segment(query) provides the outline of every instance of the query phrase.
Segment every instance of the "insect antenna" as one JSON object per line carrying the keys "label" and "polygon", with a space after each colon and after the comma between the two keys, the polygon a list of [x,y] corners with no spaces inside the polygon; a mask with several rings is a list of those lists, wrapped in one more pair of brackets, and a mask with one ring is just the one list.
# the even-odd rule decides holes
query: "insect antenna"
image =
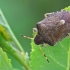
{"label": "insect antenna", "polygon": [[[39,46],[40,50],[47,61],[49,64],[49,61],[47,57],[42,49],[40,45]],[[33,38],[26,36],[22,34],[20,34],[22,37],[32,40]]]}
{"label": "insect antenna", "polygon": [[22,34],[20,34],[22,37],[32,40],[33,38],[26,36]]}

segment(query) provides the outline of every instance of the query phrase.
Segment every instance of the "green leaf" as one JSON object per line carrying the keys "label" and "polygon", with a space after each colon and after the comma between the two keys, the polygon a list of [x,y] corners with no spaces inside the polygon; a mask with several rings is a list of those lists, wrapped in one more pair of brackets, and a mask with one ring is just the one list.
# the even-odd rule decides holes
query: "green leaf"
{"label": "green leaf", "polygon": [[[33,41],[32,40],[31,47],[32,45],[31,59],[31,66],[32,70],[69,70],[69,65],[70,67],[69,63],[70,53],[69,47],[70,49],[70,38],[66,38],[64,39],[60,42],[54,46],[51,46],[47,45],[47,48],[43,47],[41,48],[45,51],[44,52],[46,55],[49,61],[49,63],[47,62],[39,48],[39,46],[35,45]],[[68,54],[68,52],[69,52],[69,53]]]}
{"label": "green leaf", "polygon": [[31,69],[34,70],[69,70],[69,65],[70,67],[69,63],[70,53],[69,47],[70,49],[70,38],[66,38],[64,39],[60,42],[54,46],[53,47],[48,45],[47,44],[47,48],[43,47],[41,48],[45,51],[44,52],[46,55],[49,61],[49,63],[47,62],[39,48],[39,46],[35,45],[33,41],[32,40],[31,47],[32,45],[31,59]]}
{"label": "green leaf", "polygon": [[[32,49],[30,59],[31,57],[31,63],[30,61],[31,65],[31,69],[34,70],[70,70],[70,37],[67,37],[63,39],[63,40],[59,42],[54,46],[47,45],[45,49],[44,45],[43,47],[40,45],[43,50],[43,51],[47,57],[49,61],[49,63],[43,55],[38,45],[35,44],[33,40],[32,39],[31,45]],[[70,8],[69,10],[70,7],[67,8],[69,9],[65,8],[64,10],[68,10],[69,12]]]}
{"label": "green leaf", "polygon": [[70,11],[70,6],[67,7],[62,10],[65,10]]}
{"label": "green leaf", "polygon": [[1,47],[0,49],[0,70],[16,70],[18,69],[14,69],[11,64],[11,60],[9,59],[8,58],[6,52],[3,51]]}

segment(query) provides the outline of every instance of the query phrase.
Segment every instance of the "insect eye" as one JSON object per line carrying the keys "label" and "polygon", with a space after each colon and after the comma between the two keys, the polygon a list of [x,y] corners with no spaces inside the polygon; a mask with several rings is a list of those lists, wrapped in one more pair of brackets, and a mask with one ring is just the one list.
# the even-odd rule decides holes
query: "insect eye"
{"label": "insect eye", "polygon": [[40,45],[38,44],[43,44],[43,40],[42,36],[38,35],[37,34],[34,40],[35,44]]}

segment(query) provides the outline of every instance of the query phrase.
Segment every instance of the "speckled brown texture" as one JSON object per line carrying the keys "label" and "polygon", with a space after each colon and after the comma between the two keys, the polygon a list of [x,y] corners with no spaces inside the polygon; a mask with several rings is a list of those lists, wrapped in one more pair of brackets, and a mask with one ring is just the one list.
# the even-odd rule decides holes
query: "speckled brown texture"
{"label": "speckled brown texture", "polygon": [[[56,44],[57,42],[61,40],[65,37],[67,36],[67,35],[70,31],[70,12],[66,11],[62,11],[64,10],[56,12],[50,14],[45,18],[41,21],[37,23],[36,27],[37,26],[38,33],[35,38],[34,41],[37,45],[41,44],[46,43],[52,46]],[[59,21],[63,20],[66,22],[63,24]]]}

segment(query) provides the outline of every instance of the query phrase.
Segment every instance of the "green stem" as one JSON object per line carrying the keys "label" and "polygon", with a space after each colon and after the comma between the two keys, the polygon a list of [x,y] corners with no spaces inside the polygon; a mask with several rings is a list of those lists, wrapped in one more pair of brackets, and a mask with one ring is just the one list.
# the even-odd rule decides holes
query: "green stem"
{"label": "green stem", "polygon": [[1,10],[0,11],[0,15],[3,20],[3,23],[2,24],[6,26],[13,40],[13,41],[16,45],[20,51],[24,52],[23,48],[21,46],[15,36],[7,22]]}
{"label": "green stem", "polygon": [[23,53],[13,47],[10,43],[11,42],[7,42],[1,34],[0,32],[0,44],[3,49],[4,46],[4,50],[5,50],[11,54],[16,60],[18,60],[19,63],[23,66],[25,66],[23,67],[27,70],[31,70],[30,69],[27,63],[26,62],[27,59],[25,57]]}
{"label": "green stem", "polygon": [[[0,24],[6,27],[5,30],[9,33],[12,40],[11,42],[10,40],[10,42],[6,40],[1,31],[0,34],[0,44],[3,49],[8,52],[21,64],[25,69],[26,70],[30,70],[29,64],[29,60],[26,58],[25,57],[26,55],[22,47],[19,43],[12,31],[9,26],[5,18],[4,17],[4,16],[1,10],[0,11],[0,17],[2,21],[0,21]],[[16,47],[13,46],[12,43],[13,42]],[[18,49],[17,50],[17,48],[18,48]]]}

